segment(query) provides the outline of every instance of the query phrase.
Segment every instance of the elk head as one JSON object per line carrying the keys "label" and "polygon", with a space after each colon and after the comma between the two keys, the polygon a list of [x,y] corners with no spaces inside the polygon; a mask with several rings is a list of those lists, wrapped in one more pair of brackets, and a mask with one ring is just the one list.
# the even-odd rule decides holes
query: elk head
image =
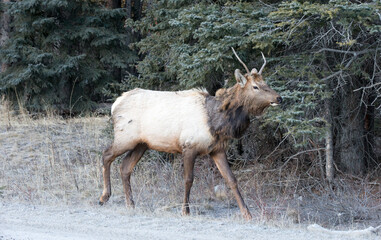
{"label": "elk head", "polygon": [[266,64],[266,59],[262,52],[263,60],[264,58],[264,63],[260,69],[259,72],[254,68],[250,71],[240,58],[238,56],[234,49],[232,48],[234,54],[242,65],[243,65],[247,73],[243,75],[239,69],[236,69],[234,74],[238,84],[241,89],[241,94],[242,100],[246,103],[244,104],[249,112],[256,114],[262,114],[263,110],[270,106],[274,106],[278,105],[282,103],[282,99],[280,95],[270,88],[263,79],[262,74],[264,68]]}

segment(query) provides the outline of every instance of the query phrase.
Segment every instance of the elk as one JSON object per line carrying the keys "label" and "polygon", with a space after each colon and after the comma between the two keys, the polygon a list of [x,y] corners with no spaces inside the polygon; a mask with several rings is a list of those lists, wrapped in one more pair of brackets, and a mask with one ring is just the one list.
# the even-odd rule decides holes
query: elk
{"label": "elk", "polygon": [[249,221],[252,217],[239,191],[237,181],[229,167],[225,150],[229,139],[241,137],[250,124],[250,116],[261,116],[267,107],[281,104],[282,98],[266,84],[262,77],[262,72],[266,64],[266,60],[263,54],[264,63],[259,72],[255,68],[250,71],[232,48],[234,54],[247,71],[243,76],[237,68],[234,73],[237,83],[232,87],[219,89],[215,96],[209,95],[206,91],[197,89],[173,92],[169,91],[156,91],[136,89],[123,93],[113,104],[111,110],[114,132],[114,142],[103,152],[103,171],[104,189],[99,203],[102,205],[108,201],[111,195],[110,170],[111,163],[120,155],[127,153],[123,159],[120,168],[127,206],[134,207],[131,189],[130,178],[134,168],[146,150],[151,149],[171,153],[182,153],[183,158],[185,190],[182,211],[183,215],[189,215],[189,198],[194,176],[193,171],[196,157],[202,155],[210,155],[225,180],[233,192],[243,217]]}

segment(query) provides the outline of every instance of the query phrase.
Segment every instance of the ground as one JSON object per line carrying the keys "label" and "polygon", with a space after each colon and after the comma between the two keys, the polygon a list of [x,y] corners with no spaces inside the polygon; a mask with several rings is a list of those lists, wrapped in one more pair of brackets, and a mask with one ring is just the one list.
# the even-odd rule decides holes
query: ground
{"label": "ground", "polygon": [[0,204],[0,240],[15,239],[19,240],[26,239],[36,240],[47,239],[67,240],[88,239],[207,239],[237,239],[241,240],[250,239],[304,240],[339,239],[380,239],[374,234],[367,234],[360,236],[345,236],[329,233],[309,231],[305,225],[289,227],[278,227],[256,224],[256,223],[225,219],[213,219],[206,217],[181,217],[170,214],[158,216],[149,216],[119,207],[85,207],[38,206],[19,204]]}

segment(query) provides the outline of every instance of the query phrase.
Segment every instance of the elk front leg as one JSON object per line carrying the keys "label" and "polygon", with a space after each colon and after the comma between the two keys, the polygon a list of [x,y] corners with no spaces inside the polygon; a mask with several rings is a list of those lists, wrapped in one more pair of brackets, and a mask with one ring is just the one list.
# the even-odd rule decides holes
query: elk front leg
{"label": "elk front leg", "polygon": [[184,152],[184,175],[185,189],[184,200],[182,210],[182,214],[185,215],[190,215],[189,202],[190,191],[193,184],[194,176],[193,172],[194,168],[195,159],[197,155],[196,151],[188,150]]}
{"label": "elk front leg", "polygon": [[252,217],[249,210],[246,205],[239,191],[237,181],[232,172],[228,164],[228,163],[225,151],[221,151],[211,154],[212,158],[216,164],[223,177],[233,192],[241,212],[243,216],[246,220],[250,220],[253,218]]}
{"label": "elk front leg", "polygon": [[128,152],[128,153],[123,160],[121,165],[120,168],[122,179],[126,200],[126,205],[130,207],[134,207],[134,200],[133,202],[131,187],[130,182],[130,178],[134,168],[143,155],[144,153],[147,149],[148,148],[146,144],[138,144],[132,151]]}

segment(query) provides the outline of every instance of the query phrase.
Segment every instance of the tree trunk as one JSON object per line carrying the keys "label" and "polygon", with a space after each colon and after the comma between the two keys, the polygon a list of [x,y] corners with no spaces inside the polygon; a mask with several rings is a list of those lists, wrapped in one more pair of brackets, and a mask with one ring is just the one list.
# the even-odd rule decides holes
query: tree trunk
{"label": "tree trunk", "polygon": [[375,147],[376,143],[375,135],[376,137],[375,122],[376,115],[375,106],[371,104],[373,103],[375,99],[375,94],[371,93],[368,100],[368,104],[365,110],[365,119],[364,123],[365,137],[365,143],[367,143],[365,147],[366,159],[366,166],[369,170],[370,169],[376,166],[381,162],[377,160],[377,156],[375,152],[376,151]]}
{"label": "tree trunk", "polygon": [[[0,39],[0,47],[4,46],[8,40],[9,39],[10,27],[10,17],[8,13],[6,12],[7,8],[7,6],[1,16],[1,22],[0,27],[1,25],[0,34],[1,34]],[[7,70],[8,66],[8,64],[1,62],[1,67],[0,72],[3,72]],[[10,1],[11,0],[2,0],[2,2],[6,7]]]}
{"label": "tree trunk", "polygon": [[[137,21],[141,19],[142,17],[142,9],[143,5],[141,0],[130,0],[131,3],[129,4],[132,4],[131,9],[131,18],[135,21]],[[141,37],[140,32],[136,31],[133,34],[134,41],[140,41]]]}
{"label": "tree trunk", "polygon": [[329,182],[332,182],[334,177],[333,158],[333,144],[332,133],[332,129],[330,125],[327,130],[326,139],[326,177]]}
{"label": "tree trunk", "polygon": [[362,91],[354,92],[353,90],[361,86],[359,79],[348,79],[348,82],[342,88],[340,101],[337,101],[339,109],[338,130],[338,136],[337,136],[339,151],[339,165],[344,172],[356,175],[361,175],[365,173],[366,167],[366,147],[367,143],[365,135],[364,123],[365,117],[365,107],[362,100]]}
{"label": "tree trunk", "polygon": [[107,8],[113,9],[120,8],[121,8],[121,0],[107,0]]}
{"label": "tree trunk", "polygon": [[132,9],[131,0],[125,0],[125,6],[124,6],[126,10],[127,16],[127,18],[132,18]]}
{"label": "tree trunk", "polygon": [[[127,18],[130,19],[132,18],[132,9],[131,0],[126,0],[125,3],[125,7],[127,15]],[[129,27],[127,27],[126,43],[128,46],[131,42],[132,44],[132,36],[133,38],[132,29]]]}
{"label": "tree trunk", "polygon": [[[121,8],[122,2],[121,0],[107,0],[107,8],[112,9]],[[120,68],[113,67],[115,68],[112,69],[113,75],[113,77],[119,81],[117,82],[121,82],[122,78],[122,72]]]}
{"label": "tree trunk", "polygon": [[141,19],[142,15],[142,5],[141,0],[134,0],[134,20],[136,21]]}
{"label": "tree trunk", "polygon": [[[334,123],[333,119],[335,106],[334,101],[333,102],[334,97],[330,97],[330,98],[325,99],[324,105],[325,109],[325,119],[328,126],[327,125],[327,130],[325,140],[325,150],[326,148],[325,157],[326,162],[325,164],[325,168],[326,178],[330,184],[331,182],[332,184],[334,177],[334,165],[333,167],[334,161],[334,133],[333,135],[334,127]],[[327,93],[331,92],[334,87],[334,83],[335,82],[330,79],[325,80],[326,87],[326,91]]]}

